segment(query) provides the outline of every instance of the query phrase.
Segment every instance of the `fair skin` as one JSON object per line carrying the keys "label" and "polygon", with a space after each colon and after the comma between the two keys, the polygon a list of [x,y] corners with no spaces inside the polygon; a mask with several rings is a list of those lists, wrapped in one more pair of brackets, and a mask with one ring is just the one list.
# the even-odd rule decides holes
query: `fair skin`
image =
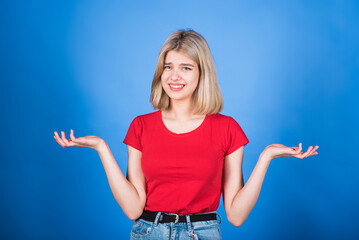
{"label": "fair skin", "polygon": [[[242,165],[244,149],[242,147],[224,158],[223,191],[223,199],[225,211],[228,219],[234,226],[240,226],[246,219],[253,208],[259,196],[266,172],[272,159],[280,157],[295,157],[301,159],[318,154],[316,151],[320,146],[310,147],[303,153],[301,143],[296,147],[287,147],[281,144],[272,144],[266,147],[260,156],[254,169],[245,185],[243,180]],[[134,221],[141,215],[145,205],[146,199],[146,190],[145,178],[141,168],[141,162],[142,152],[128,145],[128,161],[127,178],[124,176],[112,154],[110,149],[104,140],[96,136],[88,136],[76,138],[72,129],[68,140],[65,136],[65,132],[61,131],[61,138],[56,131],[54,137],[58,144],[65,148],[75,146],[95,149],[98,153],[100,157],[106,173],[112,193],[127,217]],[[197,128],[202,122],[205,116],[192,114],[193,108],[192,95],[198,84],[199,78],[199,69],[197,64],[193,60],[178,52],[170,51],[167,55],[165,61],[164,69],[161,80],[163,88],[171,100],[170,108],[162,113],[163,121],[168,129],[175,133],[183,133],[191,131]],[[185,86],[180,89],[172,85],[177,85],[177,87]]]}
{"label": "fair skin", "polygon": [[[164,70],[161,77],[161,81],[163,89],[170,98],[170,109],[162,111],[163,122],[169,130],[175,133],[183,133],[192,131],[200,125],[206,116],[202,115],[195,115],[192,113],[193,109],[192,95],[198,85],[199,77],[199,68],[196,62],[182,54],[175,51],[171,51],[167,53],[164,65]],[[170,88],[173,86],[180,86],[180,88]]]}

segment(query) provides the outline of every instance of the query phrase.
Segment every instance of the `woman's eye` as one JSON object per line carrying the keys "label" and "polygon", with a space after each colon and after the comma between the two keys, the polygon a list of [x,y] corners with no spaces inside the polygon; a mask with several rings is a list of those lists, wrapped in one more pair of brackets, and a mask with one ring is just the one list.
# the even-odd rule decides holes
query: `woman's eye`
{"label": "woman's eye", "polygon": [[164,66],[164,69],[170,69],[170,66]]}
{"label": "woman's eye", "polygon": [[187,67],[182,68],[186,71],[192,70],[192,69],[188,67]]}

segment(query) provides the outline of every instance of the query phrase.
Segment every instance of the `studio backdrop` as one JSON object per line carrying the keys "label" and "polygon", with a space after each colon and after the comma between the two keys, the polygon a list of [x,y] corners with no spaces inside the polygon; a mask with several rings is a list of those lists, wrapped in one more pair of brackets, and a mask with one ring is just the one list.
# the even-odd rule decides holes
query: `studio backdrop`
{"label": "studio backdrop", "polygon": [[222,201],[217,212],[222,216],[221,233],[224,239],[359,239],[358,147],[359,7],[358,1],[186,1],[24,1],[5,0],[0,2],[0,103],[1,107],[0,120],[0,239],[129,239],[133,222],[127,218],[113,196],[98,154],[93,149],[77,148],[62,148],[53,138],[54,131],[65,131],[67,137],[73,128],[76,136],[97,135],[107,141],[124,175],[127,168],[127,148],[123,141],[131,121],[137,116],[155,111],[149,102],[152,80],[159,51],[168,36],[178,29],[191,28],[203,35],[208,43],[214,58],[219,84],[224,98],[224,110],[220,113],[233,117],[242,127],[250,142],[244,149],[243,172],[246,183],[264,147],[273,143],[295,146],[302,142],[304,148],[319,145],[318,155],[306,159],[286,158],[274,159],[268,169],[258,201],[246,221],[239,228],[228,223]]}

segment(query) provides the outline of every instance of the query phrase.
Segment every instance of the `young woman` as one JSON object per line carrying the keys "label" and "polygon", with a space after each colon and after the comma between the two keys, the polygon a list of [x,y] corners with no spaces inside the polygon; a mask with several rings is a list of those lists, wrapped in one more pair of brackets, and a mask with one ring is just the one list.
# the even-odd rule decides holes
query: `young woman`
{"label": "young woman", "polygon": [[272,144],[266,147],[261,154],[253,171],[245,185],[242,172],[243,148],[249,141],[238,123],[232,118],[219,113],[223,107],[222,97],[218,84],[213,59],[205,39],[193,30],[179,30],[170,35],[160,51],[156,69],[152,84],[151,103],[157,111],[138,116],[132,121],[124,141],[128,149],[128,161],[127,178],[124,176],[105,141],[97,136],[88,136],[76,138],[72,129],[70,139],[66,139],[65,132],[61,132],[61,138],[56,131],[54,138],[63,148],[72,146],[93,148],[98,152],[107,175],[108,181],[114,196],[128,218],[135,221],[131,233],[131,239],[221,239],[219,227],[220,217],[216,211],[218,207],[222,190],[225,211],[229,222],[239,227],[245,220],[257,201],[267,169],[272,159],[279,157],[291,157],[303,158],[316,155],[318,146],[310,146],[306,152],[302,152],[302,145],[290,148],[280,144]]}

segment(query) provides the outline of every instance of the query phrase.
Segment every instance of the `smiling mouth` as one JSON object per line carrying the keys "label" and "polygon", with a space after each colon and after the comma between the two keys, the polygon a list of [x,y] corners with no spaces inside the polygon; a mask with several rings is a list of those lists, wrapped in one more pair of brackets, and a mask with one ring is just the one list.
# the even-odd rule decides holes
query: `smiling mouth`
{"label": "smiling mouth", "polygon": [[170,87],[176,89],[181,89],[186,85],[175,85],[169,84]]}

